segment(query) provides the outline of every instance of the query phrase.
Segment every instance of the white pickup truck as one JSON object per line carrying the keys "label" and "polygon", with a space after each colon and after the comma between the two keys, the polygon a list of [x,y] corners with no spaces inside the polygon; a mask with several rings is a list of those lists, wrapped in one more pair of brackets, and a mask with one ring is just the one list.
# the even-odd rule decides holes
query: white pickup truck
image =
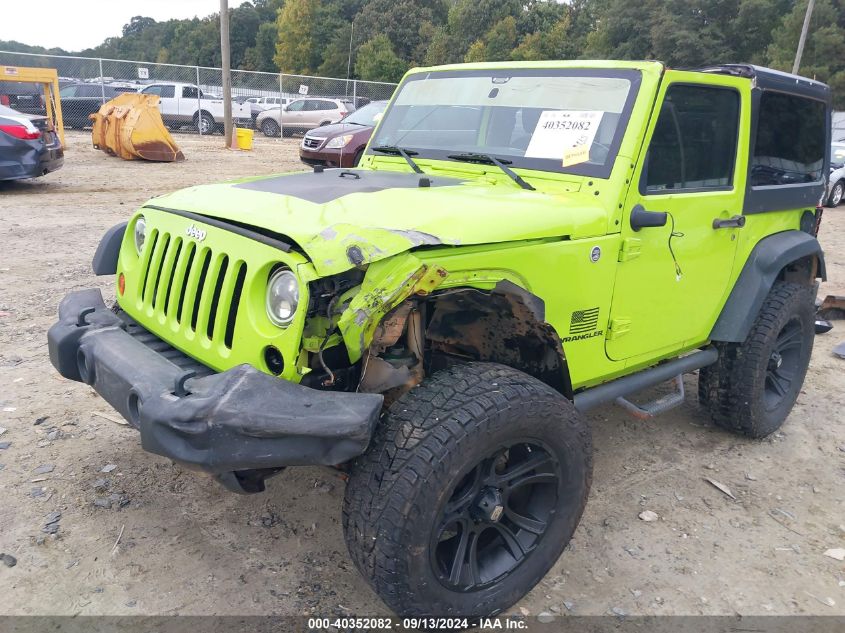
{"label": "white pickup truck", "polygon": [[[210,134],[216,131],[222,131],[224,116],[224,103],[222,99],[206,97],[196,85],[171,82],[161,82],[145,86],[138,92],[159,95],[162,118],[165,124],[172,128],[190,125],[200,130],[202,134]],[[232,117],[236,124],[249,127],[252,123],[250,105],[232,101]]]}

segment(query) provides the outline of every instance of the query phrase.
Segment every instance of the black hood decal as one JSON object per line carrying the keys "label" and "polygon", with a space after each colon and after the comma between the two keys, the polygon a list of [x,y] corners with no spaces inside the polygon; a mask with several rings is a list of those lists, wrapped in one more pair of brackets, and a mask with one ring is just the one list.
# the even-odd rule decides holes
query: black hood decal
{"label": "black hood decal", "polygon": [[270,177],[238,184],[233,187],[244,189],[295,197],[317,204],[324,204],[353,193],[371,193],[394,188],[406,188],[456,186],[466,182],[460,179],[417,175],[412,173],[360,170],[327,169],[322,172],[310,172]]}

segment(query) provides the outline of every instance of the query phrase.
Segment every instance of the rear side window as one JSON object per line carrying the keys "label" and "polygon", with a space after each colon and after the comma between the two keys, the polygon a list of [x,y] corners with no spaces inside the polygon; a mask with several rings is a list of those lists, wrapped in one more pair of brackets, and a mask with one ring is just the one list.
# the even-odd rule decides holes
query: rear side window
{"label": "rear side window", "polygon": [[77,96],[82,97],[102,97],[103,89],[98,85],[92,85],[90,86],[80,86],[77,91]]}
{"label": "rear side window", "polygon": [[732,187],[738,135],[740,102],[738,93],[732,89],[677,84],[670,87],[667,91],[649,147],[643,174],[644,193],[655,194],[685,190],[726,189]]}
{"label": "rear side window", "polygon": [[144,93],[151,94],[156,94],[163,98],[173,98],[175,93],[174,86],[170,85],[151,85],[143,90]]}
{"label": "rear side window", "polygon": [[751,186],[784,185],[816,182],[821,179],[825,154],[826,132],[826,105],[819,101],[781,93],[767,91],[762,93],[760,102],[756,140],[752,159],[751,176]]}
{"label": "rear side window", "polygon": [[188,98],[197,99],[199,95],[197,87],[185,86],[187,87],[183,87],[182,94],[182,98]]}

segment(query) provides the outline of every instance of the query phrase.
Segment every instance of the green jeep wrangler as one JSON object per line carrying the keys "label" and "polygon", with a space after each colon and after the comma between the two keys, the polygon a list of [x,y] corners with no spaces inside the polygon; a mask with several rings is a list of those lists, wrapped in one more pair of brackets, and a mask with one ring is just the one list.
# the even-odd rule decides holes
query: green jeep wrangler
{"label": "green jeep wrangler", "polygon": [[[116,275],[116,305],[108,307],[97,289],[70,293],[59,305],[59,320],[49,331],[50,360],[64,377],[89,384],[140,432],[142,448],[210,474],[233,492],[261,492],[267,478],[290,466],[320,463],[348,473],[342,519],[349,551],[361,573],[390,608],[401,614],[483,616],[506,610],[535,585],[560,557],[584,510],[591,481],[591,432],[585,410],[613,401],[646,418],[683,401],[683,374],[698,370],[698,399],[718,426],[758,439],[780,428],[796,400],[808,367],[814,335],[814,296],[826,266],[816,237],[830,149],[830,91],[823,83],[745,64],[673,71],[656,62],[558,61],[459,65],[412,70],[403,78],[357,169],[324,169],[190,188],[154,199],[105,235],[92,261],[97,275]],[[673,380],[674,391],[651,402],[632,402],[631,394]]]}

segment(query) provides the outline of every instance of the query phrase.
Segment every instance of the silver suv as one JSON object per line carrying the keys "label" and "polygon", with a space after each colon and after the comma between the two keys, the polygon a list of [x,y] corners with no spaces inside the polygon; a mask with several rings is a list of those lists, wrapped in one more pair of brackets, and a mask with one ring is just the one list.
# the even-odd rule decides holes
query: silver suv
{"label": "silver suv", "polygon": [[313,128],[338,122],[355,109],[352,102],[339,99],[319,98],[301,98],[293,101],[280,109],[274,108],[263,111],[256,119],[256,127],[262,131],[266,136],[278,137],[283,130],[284,136],[289,136],[296,132],[303,133]]}

